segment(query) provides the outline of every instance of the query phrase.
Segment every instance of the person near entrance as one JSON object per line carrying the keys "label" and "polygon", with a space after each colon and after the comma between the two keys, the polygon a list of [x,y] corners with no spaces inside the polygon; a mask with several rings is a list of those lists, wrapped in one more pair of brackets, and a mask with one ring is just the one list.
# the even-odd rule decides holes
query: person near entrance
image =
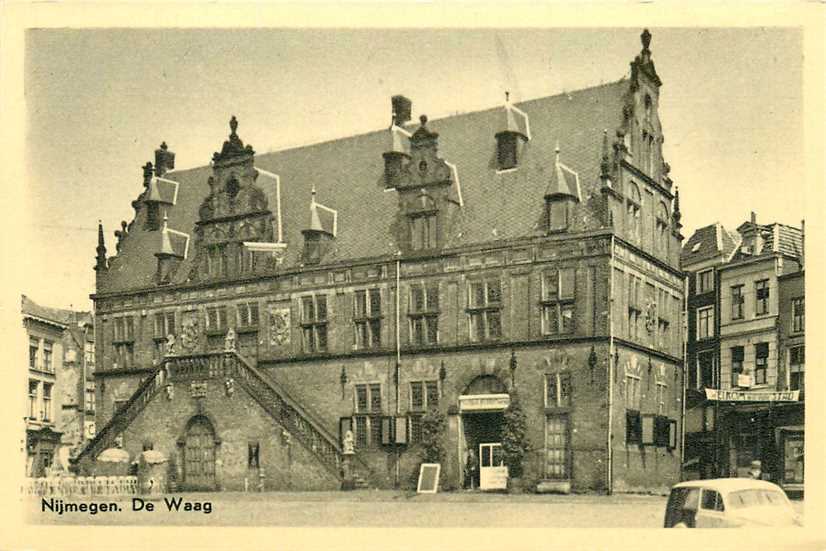
{"label": "person near entrance", "polygon": [[466,489],[476,489],[479,485],[479,463],[473,448],[468,449],[465,471],[464,484]]}

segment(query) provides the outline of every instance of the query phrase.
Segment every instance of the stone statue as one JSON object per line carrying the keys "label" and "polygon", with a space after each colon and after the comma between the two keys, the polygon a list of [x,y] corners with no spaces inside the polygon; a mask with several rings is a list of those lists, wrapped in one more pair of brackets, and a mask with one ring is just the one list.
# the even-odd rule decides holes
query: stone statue
{"label": "stone statue", "polygon": [[114,447],[119,449],[123,448],[123,435],[119,435],[115,438],[114,443]]}
{"label": "stone statue", "polygon": [[232,352],[236,351],[236,336],[235,332],[231,327],[227,331],[225,339],[225,352]]}
{"label": "stone statue", "polygon": [[231,397],[234,393],[234,379],[232,378],[226,378],[225,381],[225,385],[226,395]]}
{"label": "stone statue", "polygon": [[172,334],[167,335],[166,350],[166,356],[173,356],[175,353],[175,336]]}
{"label": "stone statue", "polygon": [[174,397],[174,386],[172,383],[168,383],[167,385],[166,383],[165,389],[167,397],[168,400],[172,400]]}
{"label": "stone statue", "polygon": [[354,445],[354,438],[353,434],[351,430],[347,430],[344,437],[343,442],[343,454],[355,454]]}

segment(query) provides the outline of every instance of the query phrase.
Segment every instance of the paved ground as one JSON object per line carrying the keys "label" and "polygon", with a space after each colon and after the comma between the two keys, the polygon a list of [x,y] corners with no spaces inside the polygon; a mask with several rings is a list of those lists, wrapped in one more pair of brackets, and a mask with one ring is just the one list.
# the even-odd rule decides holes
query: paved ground
{"label": "paved ground", "polygon": [[[212,511],[170,512],[163,498],[145,499],[155,507],[153,511],[133,511],[132,498],[94,498],[97,503],[116,503],[121,511],[92,514],[81,512],[41,512],[42,504],[39,498],[24,498],[23,503],[29,522],[36,524],[164,525],[278,526],[436,527],[570,527],[574,528],[605,527],[654,528],[662,526],[665,498],[660,496],[617,495],[613,496],[507,495],[460,492],[431,495],[419,495],[390,491],[366,490],[351,492],[240,493],[191,493],[174,495],[192,503],[210,502]],[[802,513],[803,502],[797,501],[794,507]],[[64,500],[65,503],[91,503],[87,501]]]}

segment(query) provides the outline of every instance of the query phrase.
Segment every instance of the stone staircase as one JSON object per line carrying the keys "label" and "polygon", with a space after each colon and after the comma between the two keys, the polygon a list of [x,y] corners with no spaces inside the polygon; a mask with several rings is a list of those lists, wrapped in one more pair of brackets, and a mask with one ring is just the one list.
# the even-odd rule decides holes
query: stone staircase
{"label": "stone staircase", "polygon": [[[95,436],[73,461],[76,464],[96,458],[103,450],[113,446],[117,437],[137,416],[161,388],[169,382],[212,379],[231,380],[243,387],[261,407],[314,455],[337,478],[342,478],[342,455],[337,439],[326,430],[320,420],[301,406],[280,386],[235,351],[227,351],[181,356],[167,356],[151,375],[144,380],[129,400],[115,412],[112,418]],[[362,488],[370,486],[361,474],[370,472],[368,465],[356,457],[353,467],[356,477],[356,486]]]}

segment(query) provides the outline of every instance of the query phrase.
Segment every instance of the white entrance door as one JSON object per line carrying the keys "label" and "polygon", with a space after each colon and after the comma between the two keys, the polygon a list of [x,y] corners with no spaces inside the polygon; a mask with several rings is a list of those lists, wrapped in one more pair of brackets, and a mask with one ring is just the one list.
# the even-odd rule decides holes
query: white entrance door
{"label": "white entrance door", "polygon": [[501,443],[483,443],[479,445],[480,468],[480,490],[488,490],[507,489],[508,470],[504,463],[504,456]]}

